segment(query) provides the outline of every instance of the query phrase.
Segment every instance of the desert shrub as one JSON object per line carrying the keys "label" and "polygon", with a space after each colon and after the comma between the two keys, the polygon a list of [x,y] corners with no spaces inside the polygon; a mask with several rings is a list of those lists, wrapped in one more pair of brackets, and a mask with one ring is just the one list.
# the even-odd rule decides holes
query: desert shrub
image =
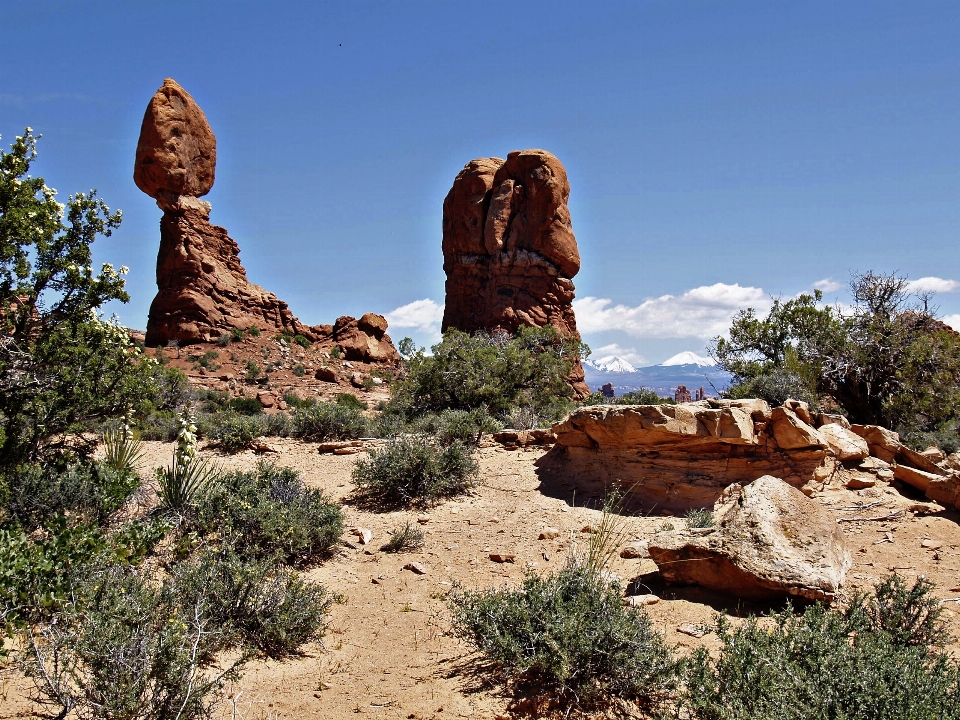
{"label": "desert shrub", "polygon": [[631,701],[653,711],[662,707],[677,685],[676,664],[669,649],[643,609],[623,606],[621,587],[603,581],[600,575],[586,564],[571,564],[557,573],[544,576],[528,573],[519,589],[493,589],[472,592],[457,586],[447,602],[453,617],[454,633],[476,647],[509,683],[526,684],[553,695],[560,705],[585,707],[614,698]]}
{"label": "desert shrub", "polygon": [[642,405],[675,404],[674,398],[664,398],[659,396],[655,391],[645,388],[641,388],[637,390],[628,392],[616,397],[610,398],[605,396],[599,391],[592,394],[583,400],[583,405]]}
{"label": "desert shrub", "polygon": [[252,326],[247,329],[248,334],[253,337],[258,337],[262,334],[259,328],[255,326]]}
{"label": "desert shrub", "polygon": [[930,446],[936,446],[949,455],[960,450],[960,420],[951,420],[932,430],[923,430],[916,427],[907,428],[901,427],[900,439],[903,443],[916,450],[921,451]]}
{"label": "desert shrub", "polygon": [[103,436],[103,455],[102,464],[117,473],[134,474],[143,458],[144,451],[142,441],[138,433],[125,425],[118,429],[105,432]]}
{"label": "desert shrub", "polygon": [[721,617],[715,626],[722,647],[715,660],[703,649],[696,650],[685,667],[686,685],[681,700],[688,717],[706,720],[803,720],[810,718],[842,718],[851,720],[940,719],[960,718],[960,667],[937,647],[947,639],[938,617],[940,610],[929,582],[920,577],[909,589],[900,577],[891,576],[878,583],[871,596],[859,594],[847,609],[827,609],[815,604],[798,615],[789,609],[773,615],[766,624],[754,618],[735,628]]}
{"label": "desert shrub", "polygon": [[245,379],[250,382],[254,382],[260,378],[263,372],[259,365],[251,359],[248,359],[246,364]]}
{"label": "desert shrub", "polygon": [[195,608],[172,605],[160,590],[143,575],[121,566],[111,566],[94,574],[79,594],[84,599],[55,619],[26,632],[25,651],[19,655],[19,666],[35,683],[41,703],[62,718],[70,711],[80,718],[138,718],[149,720],[178,717],[184,720],[208,718],[224,682],[237,678],[236,664],[224,671],[212,664],[213,657],[227,644],[225,634],[204,616],[203,600],[197,599]]}
{"label": "desert shrub", "polygon": [[270,658],[277,659],[290,655],[307,642],[320,639],[326,628],[326,618],[333,599],[320,584],[304,581],[296,572],[267,563],[245,561],[231,551],[206,550],[190,561],[177,565],[166,590],[175,597],[175,604],[186,608],[201,607],[204,616],[223,634],[230,644],[253,648]]}
{"label": "desert shrub", "polygon": [[330,352],[330,357],[334,359],[339,359],[342,355],[342,349],[338,346],[334,346]]}
{"label": "desert shrub", "polygon": [[218,444],[220,448],[228,452],[234,453],[248,448],[254,440],[266,434],[267,421],[265,415],[247,415],[225,412],[211,416],[207,419],[210,426],[206,429],[207,436]]}
{"label": "desert shrub", "polygon": [[406,361],[408,375],[394,386],[389,411],[411,418],[445,410],[483,410],[498,420],[506,417],[512,409],[519,407],[533,408],[544,421],[560,418],[571,406],[572,389],[566,379],[584,348],[579,342],[563,337],[552,328],[521,328],[516,336],[479,334],[472,336],[453,330],[447,331],[442,342],[432,347],[432,356],[422,350],[412,351]]}
{"label": "desert shrub", "polygon": [[381,448],[371,450],[367,459],[358,460],[353,469],[352,477],[360,492],[387,505],[427,504],[446,497],[466,492],[478,482],[479,466],[473,455],[473,449],[456,440],[445,448],[431,438],[421,435],[403,435],[391,439]]}
{"label": "desert shrub", "polygon": [[298,334],[294,336],[293,341],[297,344],[306,349],[311,346],[311,342],[303,335]]}
{"label": "desert shrub", "polygon": [[317,404],[317,400],[311,397],[303,398],[295,392],[287,392],[283,397],[284,401],[292,408],[299,408],[310,407]]}
{"label": "desert shrub", "polygon": [[61,610],[72,596],[78,570],[93,562],[107,547],[106,539],[100,530],[87,525],[71,523],[62,514],[47,519],[43,533],[27,533],[18,525],[0,529],[0,623],[8,625],[37,620]]}
{"label": "desert shrub", "polygon": [[241,328],[235,327],[230,330],[230,337],[231,341],[238,342],[242,340],[244,332]]}
{"label": "desert shrub", "polygon": [[236,397],[230,399],[228,403],[229,409],[237,413],[245,415],[258,415],[262,414],[262,406],[260,402],[257,398]]}
{"label": "desert shrub", "polygon": [[278,437],[287,437],[293,433],[293,422],[291,416],[284,412],[280,412],[264,416],[264,435]]}
{"label": "desert shrub", "polygon": [[300,377],[304,376],[306,373],[306,369],[303,365],[298,363],[293,367],[292,371],[295,376]]}
{"label": "desert shrub", "polygon": [[367,404],[361,400],[355,395],[351,393],[338,393],[335,398],[336,403],[339,405],[358,410],[364,410],[368,408]]}
{"label": "desert shrub", "polygon": [[321,442],[331,440],[356,439],[367,435],[369,423],[358,408],[338,403],[322,403],[297,408],[294,412],[293,419],[294,435],[308,440]]}
{"label": "desert shrub", "polygon": [[242,557],[279,560],[298,563],[313,561],[335,545],[343,531],[343,516],[340,507],[331,501],[319,490],[306,487],[295,471],[260,461],[253,472],[234,472],[222,476],[217,484],[211,485],[197,508],[195,526],[200,534],[206,536],[216,534]]}
{"label": "desert shrub", "polygon": [[5,474],[8,496],[3,515],[4,521],[18,523],[30,529],[40,527],[58,516],[68,515],[88,524],[103,525],[126,502],[142,482],[131,470],[116,471],[103,464],[87,461],[74,461],[63,465],[34,463],[21,465],[11,469]]}
{"label": "desert shrub", "polygon": [[162,508],[179,512],[192,508],[209,485],[216,481],[219,475],[219,470],[197,455],[197,427],[193,423],[189,410],[184,410],[179,417],[180,428],[177,437],[177,446],[171,462],[167,467],[156,469],[155,473],[158,483],[158,500]]}
{"label": "desert shrub", "polygon": [[381,547],[383,551],[395,553],[396,552],[409,551],[422,547],[424,540],[424,533],[418,526],[407,521],[404,526],[395,528],[390,532],[390,540]]}
{"label": "desert shrub", "polygon": [[217,341],[219,346],[224,348],[228,346],[231,340],[231,334],[223,332],[225,333],[221,333]]}
{"label": "desert shrub", "polygon": [[139,430],[142,439],[150,441],[159,441],[168,442],[175,439],[179,430],[179,423],[175,412],[169,411],[153,411],[139,419]]}
{"label": "desert shrub", "polygon": [[466,444],[476,444],[482,433],[493,433],[502,429],[503,425],[481,410],[466,411],[462,410],[445,410],[439,413],[431,413],[423,416],[407,424],[398,425],[394,434],[409,430],[432,435],[443,445],[448,445],[456,441]]}
{"label": "desert shrub", "polygon": [[685,517],[688,528],[706,528],[713,527],[715,523],[712,511],[706,509],[689,509]]}

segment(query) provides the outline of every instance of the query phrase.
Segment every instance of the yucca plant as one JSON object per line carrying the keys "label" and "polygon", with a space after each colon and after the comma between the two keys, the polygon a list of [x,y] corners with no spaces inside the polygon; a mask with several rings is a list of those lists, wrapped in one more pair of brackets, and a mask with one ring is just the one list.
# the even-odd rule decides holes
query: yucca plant
{"label": "yucca plant", "polygon": [[197,455],[196,426],[193,422],[189,409],[185,409],[180,416],[180,430],[177,437],[177,447],[171,465],[165,468],[157,468],[158,494],[161,506],[179,511],[193,504],[200,492],[219,477],[219,469]]}
{"label": "yucca plant", "polygon": [[132,410],[128,410],[119,428],[104,433],[103,439],[104,451],[103,464],[119,473],[128,472],[135,473],[144,453],[143,444],[139,433],[132,429]]}

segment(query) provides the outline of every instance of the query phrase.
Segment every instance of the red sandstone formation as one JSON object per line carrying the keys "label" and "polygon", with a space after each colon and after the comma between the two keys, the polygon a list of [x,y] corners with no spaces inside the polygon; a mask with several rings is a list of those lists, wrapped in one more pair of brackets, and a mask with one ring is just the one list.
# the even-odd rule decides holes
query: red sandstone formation
{"label": "red sandstone formation", "polygon": [[332,336],[348,358],[371,362],[394,362],[400,359],[386,331],[386,319],[370,312],[358,321],[346,316],[338,319],[336,326],[304,326],[277,296],[249,282],[239,258],[239,247],[224,228],[209,223],[210,204],[196,199],[210,191],[215,177],[216,139],[202,110],[188,93],[169,77],[149,102],[143,121],[136,154],[134,180],[141,190],[155,199],[164,213],[160,224],[161,241],[157,264],[158,293],[151,304],[145,342],[153,347],[175,339],[181,344],[209,342],[233,328],[257,327],[265,331],[301,334],[314,341]]}
{"label": "red sandstone formation", "polygon": [[[510,152],[506,161],[498,158],[479,158],[468,163],[456,178],[443,204],[443,250],[446,279],[446,301],[442,329],[454,328],[466,332],[505,330],[512,333],[522,326],[552,326],[565,335],[579,337],[571,302],[575,298],[572,277],[579,271],[580,259],[567,205],[570,190],[565,170],[559,159],[541,149]],[[570,377],[571,384],[581,397],[589,393],[579,360]]]}

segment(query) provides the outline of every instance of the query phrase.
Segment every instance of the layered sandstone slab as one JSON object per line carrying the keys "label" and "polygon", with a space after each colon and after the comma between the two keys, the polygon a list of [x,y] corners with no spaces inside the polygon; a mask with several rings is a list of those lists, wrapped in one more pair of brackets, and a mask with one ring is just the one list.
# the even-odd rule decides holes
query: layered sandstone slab
{"label": "layered sandstone slab", "polygon": [[[570,189],[564,167],[556,157],[542,149],[511,152],[506,159],[482,158],[469,162],[457,176],[443,204],[443,241],[444,267],[447,277],[443,330],[454,328],[468,333],[502,330],[513,333],[521,326],[552,326],[565,335],[579,338],[572,306],[575,295],[572,279],[580,269],[580,259],[567,204]],[[589,391],[583,380],[583,370],[578,360],[570,379],[578,395],[585,396]]]}
{"label": "layered sandstone slab", "polygon": [[851,555],[833,517],[817,503],[778,478],[765,475],[743,486],[735,484],[726,489],[714,508],[715,528],[685,530],[656,533],[648,543],[648,551],[666,582],[698,585],[746,599],[763,600],[792,596],[813,600],[831,600],[839,591],[852,564]]}
{"label": "layered sandstone slab", "polygon": [[[762,400],[732,400],[673,405],[595,406],[580,408],[552,428],[557,438],[555,448],[538,461],[543,479],[553,477],[588,490],[618,484],[631,500],[650,510],[681,510],[711,506],[728,486],[735,483],[745,485],[764,475],[776,475],[798,489],[810,481],[830,449],[814,428],[807,426],[788,408],[778,408],[776,423],[772,409]],[[787,439],[788,449],[777,443],[778,424],[780,437]]]}

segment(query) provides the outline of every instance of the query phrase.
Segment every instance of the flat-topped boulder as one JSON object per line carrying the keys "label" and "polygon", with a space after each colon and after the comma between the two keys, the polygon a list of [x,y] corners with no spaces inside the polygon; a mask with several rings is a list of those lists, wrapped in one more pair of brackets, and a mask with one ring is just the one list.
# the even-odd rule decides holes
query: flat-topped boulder
{"label": "flat-topped boulder", "polygon": [[834,519],[822,506],[780,479],[765,475],[743,486],[735,483],[726,489],[713,509],[715,527],[656,533],[647,543],[647,551],[668,583],[697,585],[751,600],[767,600],[793,596],[811,600],[832,600],[840,590],[852,563],[851,555]]}

